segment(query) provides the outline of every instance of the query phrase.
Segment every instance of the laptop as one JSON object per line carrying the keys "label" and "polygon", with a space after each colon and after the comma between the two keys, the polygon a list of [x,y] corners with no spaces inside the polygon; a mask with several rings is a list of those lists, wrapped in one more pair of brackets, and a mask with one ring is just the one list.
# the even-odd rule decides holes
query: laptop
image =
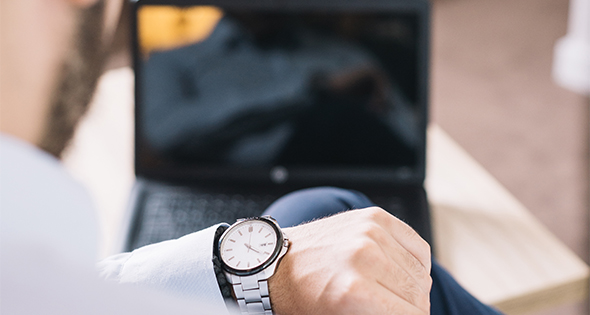
{"label": "laptop", "polygon": [[273,202],[285,194],[299,189],[322,186],[334,186],[362,191],[378,205],[405,221],[427,240],[431,239],[429,208],[424,188],[428,89],[429,29],[430,12],[428,0],[256,0],[132,0],[132,27],[135,77],[135,169],[137,180],[132,194],[123,249],[127,251],[149,244],[179,237],[221,222],[233,223],[237,218],[258,216]]}

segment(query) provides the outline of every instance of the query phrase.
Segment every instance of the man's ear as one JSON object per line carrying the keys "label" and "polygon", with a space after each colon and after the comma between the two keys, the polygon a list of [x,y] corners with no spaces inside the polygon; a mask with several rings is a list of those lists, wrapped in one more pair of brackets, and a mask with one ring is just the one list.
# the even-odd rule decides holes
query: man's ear
{"label": "man's ear", "polygon": [[89,7],[93,5],[99,1],[103,1],[101,0],[65,0],[68,2],[77,7],[84,8]]}

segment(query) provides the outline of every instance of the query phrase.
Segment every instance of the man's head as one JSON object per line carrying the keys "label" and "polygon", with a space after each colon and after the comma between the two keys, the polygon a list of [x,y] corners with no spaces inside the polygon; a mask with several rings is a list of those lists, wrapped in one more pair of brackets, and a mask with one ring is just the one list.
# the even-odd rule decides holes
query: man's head
{"label": "man's head", "polygon": [[0,30],[1,34],[0,87],[0,131],[13,135],[38,146],[55,156],[59,156],[74,133],[75,126],[85,111],[92,97],[97,80],[101,73],[122,4],[122,0],[28,0],[24,1],[2,0],[1,21]]}

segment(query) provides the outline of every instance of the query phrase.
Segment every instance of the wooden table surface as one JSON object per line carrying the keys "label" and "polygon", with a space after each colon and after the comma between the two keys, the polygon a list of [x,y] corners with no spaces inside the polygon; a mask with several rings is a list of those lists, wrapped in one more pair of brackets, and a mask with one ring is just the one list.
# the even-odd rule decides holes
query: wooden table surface
{"label": "wooden table surface", "polygon": [[[521,314],[574,300],[588,297],[589,267],[554,236],[487,172],[437,126],[430,126],[428,135],[427,179],[426,186],[432,207],[433,227],[436,251],[435,256],[466,289],[484,302],[494,305],[508,314]],[[82,123],[64,160],[73,175],[87,186],[97,206],[102,229],[103,244],[100,256],[112,255],[120,234],[122,218],[133,179],[133,73],[129,68],[108,71],[102,78],[91,109]]]}
{"label": "wooden table surface", "polygon": [[430,126],[428,133],[427,179],[426,186],[432,208],[433,228],[436,252],[435,256],[465,288],[485,303],[492,304],[508,314],[521,314],[588,297],[589,267],[553,235],[520,203],[442,130],[436,126]]}

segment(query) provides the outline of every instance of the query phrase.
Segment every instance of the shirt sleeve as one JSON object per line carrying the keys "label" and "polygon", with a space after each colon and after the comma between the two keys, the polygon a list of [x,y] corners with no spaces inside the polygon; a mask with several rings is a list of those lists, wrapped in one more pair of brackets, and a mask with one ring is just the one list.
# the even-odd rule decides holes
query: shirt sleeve
{"label": "shirt sleeve", "polygon": [[123,253],[109,257],[98,263],[98,269],[103,278],[120,283],[134,284],[153,288],[180,297],[207,301],[214,307],[225,311],[224,315],[229,314],[218,285],[212,262],[212,249],[215,232],[218,225],[172,240],[166,241],[142,247],[129,253]]}

